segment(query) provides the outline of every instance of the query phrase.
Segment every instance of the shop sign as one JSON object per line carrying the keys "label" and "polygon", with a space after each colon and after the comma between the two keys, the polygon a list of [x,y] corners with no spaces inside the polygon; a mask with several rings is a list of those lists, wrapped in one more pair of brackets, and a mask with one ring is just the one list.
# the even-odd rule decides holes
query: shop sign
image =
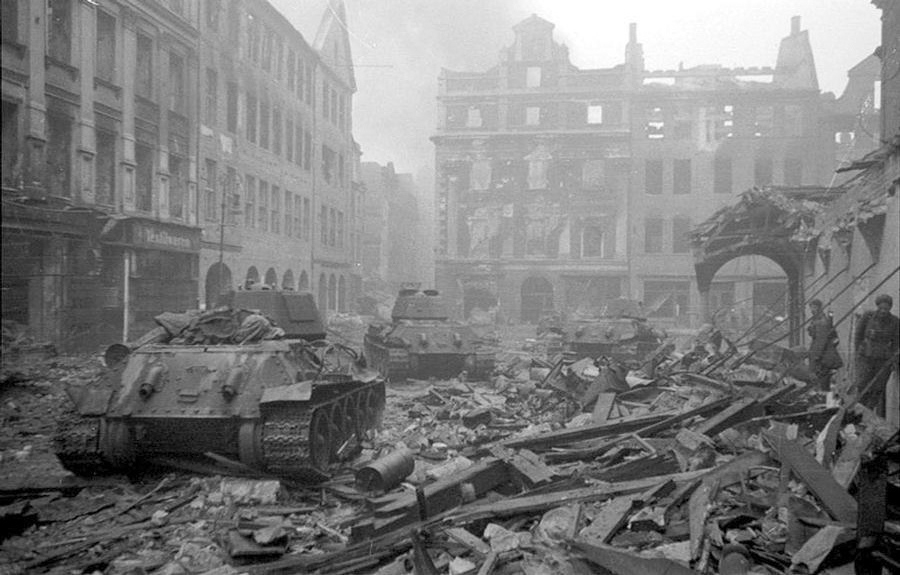
{"label": "shop sign", "polygon": [[195,233],[174,229],[169,229],[159,226],[148,225],[140,222],[134,222],[134,234],[133,239],[135,245],[143,245],[160,248],[166,248],[179,251],[198,251],[198,238],[199,230]]}

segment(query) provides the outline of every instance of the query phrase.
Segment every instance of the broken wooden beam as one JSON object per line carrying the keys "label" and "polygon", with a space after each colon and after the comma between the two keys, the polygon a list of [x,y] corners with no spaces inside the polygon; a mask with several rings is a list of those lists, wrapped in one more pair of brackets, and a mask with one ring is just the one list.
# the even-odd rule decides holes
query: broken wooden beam
{"label": "broken wooden beam", "polygon": [[766,431],[764,435],[773,447],[779,460],[806,485],[832,517],[840,521],[855,522],[857,517],[857,502],[834,478],[830,472],[819,464],[811,454],[796,440],[790,440]]}
{"label": "broken wooden beam", "polygon": [[588,560],[615,575],[694,575],[695,571],[670,559],[660,558],[646,558],[631,552],[625,551],[611,546],[580,541],[574,541],[570,544],[585,556]]}
{"label": "broken wooden beam", "polygon": [[625,419],[598,425],[592,425],[568,429],[563,429],[528,437],[508,439],[500,443],[506,447],[536,449],[545,449],[581,441],[636,431],[658,422],[663,421],[676,414],[672,412],[667,412],[662,414],[655,414]]}

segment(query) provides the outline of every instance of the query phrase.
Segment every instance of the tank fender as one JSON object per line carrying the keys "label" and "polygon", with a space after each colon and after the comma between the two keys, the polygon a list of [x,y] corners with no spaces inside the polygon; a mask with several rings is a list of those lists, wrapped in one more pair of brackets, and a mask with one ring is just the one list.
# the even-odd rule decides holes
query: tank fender
{"label": "tank fender", "polygon": [[281,386],[268,387],[264,389],[259,404],[263,404],[283,402],[309,401],[312,396],[313,383],[312,380],[307,380],[292,384]]}
{"label": "tank fender", "polygon": [[112,389],[106,388],[100,388],[92,386],[85,386],[77,391],[72,388],[67,388],[67,393],[74,404],[75,404],[77,413],[86,416],[101,416],[105,414],[108,408],[113,393]]}

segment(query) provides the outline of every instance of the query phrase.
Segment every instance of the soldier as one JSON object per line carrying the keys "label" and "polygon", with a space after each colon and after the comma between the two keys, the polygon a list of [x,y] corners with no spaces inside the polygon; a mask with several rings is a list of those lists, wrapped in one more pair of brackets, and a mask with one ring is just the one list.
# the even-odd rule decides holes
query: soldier
{"label": "soldier", "polygon": [[835,371],[844,365],[838,352],[838,337],[833,325],[833,321],[830,313],[825,313],[822,302],[814,298],[809,305],[812,315],[807,331],[810,337],[810,342],[808,355],[810,371],[814,374],[817,383],[823,391],[829,391],[832,376]]}
{"label": "soldier", "polygon": [[872,409],[880,416],[885,416],[885,387],[892,370],[897,369],[897,359],[900,352],[900,318],[890,313],[894,301],[888,294],[880,294],[875,300],[877,310],[866,311],[861,317],[856,327],[854,341],[856,356],[856,390],[859,402]]}

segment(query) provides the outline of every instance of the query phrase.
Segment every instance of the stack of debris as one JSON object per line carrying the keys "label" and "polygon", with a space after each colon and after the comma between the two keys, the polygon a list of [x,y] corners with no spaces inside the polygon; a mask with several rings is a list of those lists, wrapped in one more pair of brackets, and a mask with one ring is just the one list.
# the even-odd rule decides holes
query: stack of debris
{"label": "stack of debris", "polygon": [[490,382],[412,381],[389,388],[384,430],[360,442],[361,452],[327,483],[312,488],[283,477],[240,476],[249,470],[230,469],[226,475],[203,478],[181,474],[142,478],[143,483],[112,482],[13,490],[0,490],[5,541],[0,544],[1,570],[168,574],[194,572],[270,574],[288,572],[349,573],[585,573],[742,573],[823,572],[847,565],[861,573],[880,573],[882,566],[895,568],[900,545],[897,499],[900,446],[896,429],[851,399],[835,400],[807,385],[794,353],[771,346],[740,351],[708,334],[681,353],[664,346],[632,372],[603,358],[573,360],[561,355],[548,362],[516,349],[502,352],[498,372]]}

